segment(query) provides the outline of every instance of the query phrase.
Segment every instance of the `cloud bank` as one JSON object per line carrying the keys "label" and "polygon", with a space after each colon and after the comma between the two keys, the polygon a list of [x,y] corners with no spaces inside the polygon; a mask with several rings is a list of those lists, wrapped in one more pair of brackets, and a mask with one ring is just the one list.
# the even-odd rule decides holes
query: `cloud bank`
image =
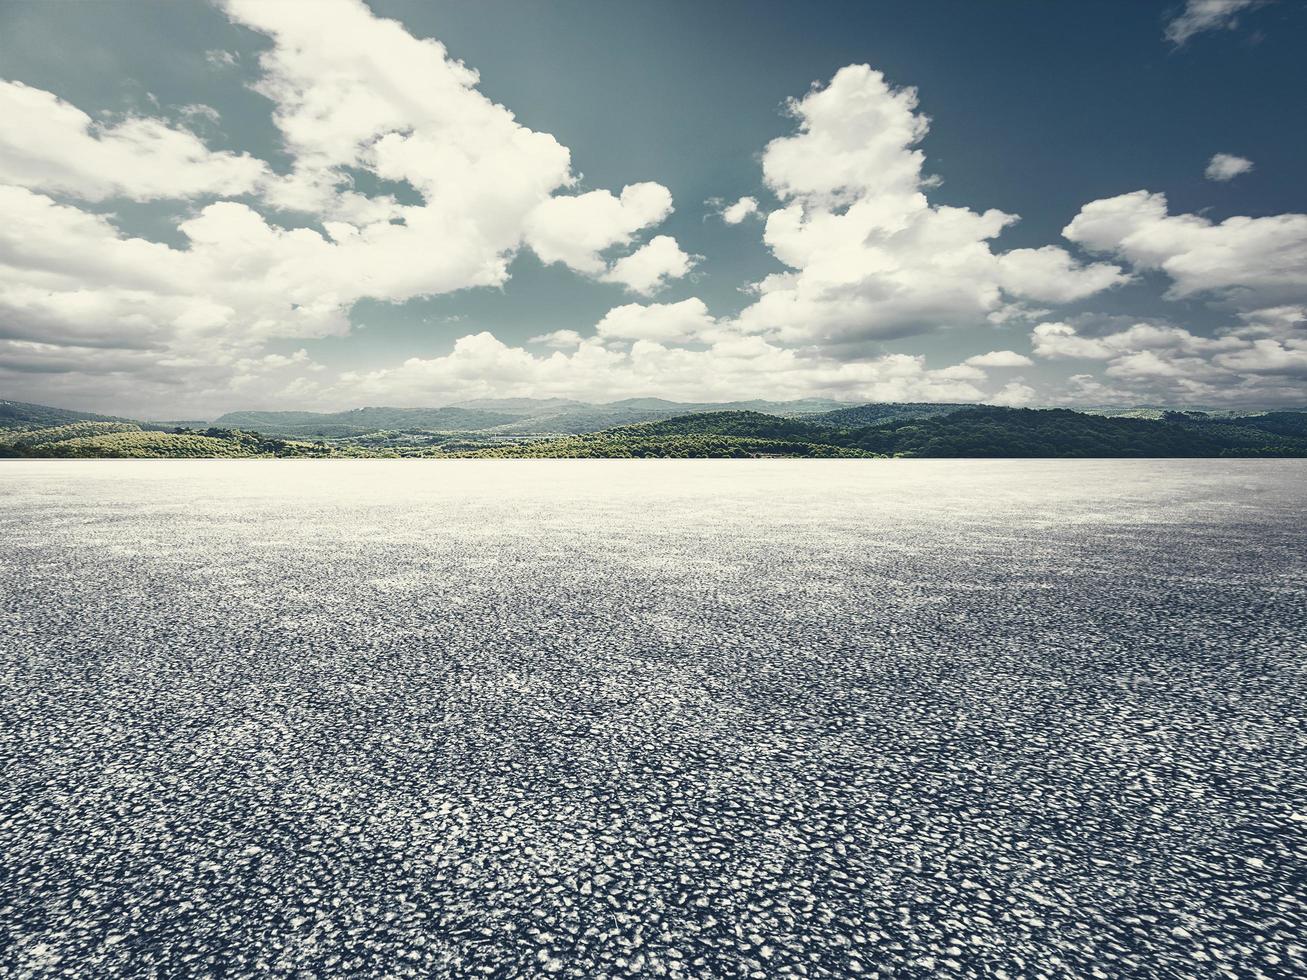
{"label": "cloud bank", "polygon": [[[478,72],[356,0],[317,0],[312,4],[221,0],[227,17],[265,38],[252,85],[267,102],[283,155],[274,162],[208,145],[219,115],[198,102],[167,112],[95,118],[52,93],[13,80],[0,84],[0,383],[55,401],[133,411],[213,412],[249,404],[341,407],[366,401],[426,404],[486,395],[562,396],[595,399],[650,395],[691,400],[825,396],[856,400],[985,401],[1000,404],[1179,399],[1217,403],[1302,402],[1307,298],[1307,215],[1223,218],[1172,212],[1164,194],[1141,189],[1086,203],[1063,229],[1063,242],[1004,249],[999,242],[1017,215],[938,202],[924,147],[930,126],[916,92],[866,65],[849,65],[788,104],[786,132],[761,147],[762,194],[709,202],[736,236],[758,232],[775,265],[733,309],[715,309],[687,291],[707,261],[659,229],[675,211],[671,191],[643,173],[618,188],[585,187],[567,147],[482,94]],[[351,311],[361,300],[388,303],[506,285],[514,259],[524,252],[575,274],[578,287],[608,293],[608,312],[516,345],[474,328],[446,353],[364,370],[331,371],[313,361],[314,341],[352,332]],[[1086,310],[1104,294],[1159,277],[1174,303],[1205,304],[1229,321],[1211,337],[1154,316],[1112,330],[1096,329]],[[117,210],[144,202],[171,202],[176,216],[168,243],[129,234]],[[1191,2],[1172,25],[1177,45],[1200,31],[1228,27],[1244,4]],[[893,351],[892,341],[949,331],[955,362]],[[1212,180],[1229,180],[1253,167],[1247,159],[1218,153],[1207,167]],[[205,56],[214,73],[250,68],[251,57],[215,50]],[[1079,372],[1061,389],[1030,375],[1070,365]]]}

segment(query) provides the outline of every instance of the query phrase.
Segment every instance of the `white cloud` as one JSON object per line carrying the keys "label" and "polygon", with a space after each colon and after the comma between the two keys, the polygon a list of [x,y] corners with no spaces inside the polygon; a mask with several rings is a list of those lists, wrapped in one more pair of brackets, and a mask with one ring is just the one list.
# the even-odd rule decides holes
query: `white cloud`
{"label": "white cloud", "polygon": [[537,356],[522,348],[507,346],[487,332],[461,338],[450,354],[433,358],[412,358],[398,366],[375,371],[348,373],[321,395],[334,403],[353,404],[380,401],[395,404],[433,404],[494,395],[502,397],[571,397],[600,401],[640,394],[690,401],[756,398],[760,390],[777,399],[822,396],[867,401],[972,401],[985,397],[975,385],[926,368],[923,357],[888,355],[851,364],[779,347],[758,337],[728,336],[701,350],[669,347],[651,340],[638,340],[626,348],[613,348],[594,338],[581,344],[573,353]]}
{"label": "white cloud", "polygon": [[600,277],[602,281],[620,283],[632,291],[644,295],[651,295],[665,286],[669,280],[684,277],[694,267],[697,258],[683,251],[672,237],[663,235],[656,237],[635,252],[618,260]]}
{"label": "white cloud", "polygon": [[596,326],[599,337],[664,342],[704,339],[714,332],[717,323],[699,298],[691,298],[674,304],[628,304],[610,309]]}
{"label": "white cloud", "polygon": [[1033,321],[1038,320],[1050,314],[1051,310],[1021,302],[1014,302],[1005,304],[987,315],[986,321],[991,324],[999,326],[1016,321]]}
{"label": "white cloud", "polygon": [[578,347],[583,342],[583,338],[577,331],[568,329],[562,329],[529,338],[529,343],[538,343],[552,348],[565,349]]}
{"label": "white cloud", "polygon": [[738,225],[751,215],[758,213],[758,203],[756,199],[750,196],[746,196],[725,207],[719,212],[724,222],[731,225]]}
{"label": "white cloud", "polygon": [[1010,407],[1020,407],[1032,404],[1037,394],[1034,388],[1019,381],[1008,382],[998,393],[984,400],[989,404]]}
{"label": "white cloud", "polygon": [[180,107],[178,111],[183,118],[190,120],[201,120],[209,124],[216,125],[221,121],[221,114],[215,107],[202,103],[191,103]]}
{"label": "white cloud", "polygon": [[205,52],[205,60],[212,67],[216,69],[225,69],[232,68],[239,64],[239,54],[234,52],[221,49],[211,49]]}
{"label": "white cloud", "polygon": [[1287,305],[1244,312],[1239,314],[1245,325],[1230,332],[1232,335],[1244,339],[1268,336],[1280,338],[1295,338],[1307,336],[1307,306],[1293,305]]}
{"label": "white cloud", "polygon": [[924,154],[915,146],[927,133],[929,119],[918,113],[915,88],[893,88],[880,72],[858,65],[842,68],[827,85],[790,104],[799,132],[770,142],[763,154],[763,179],[785,205],[768,216],[764,239],[775,256],[790,269],[756,283],[757,300],[739,316],[742,328],[786,341],[846,344],[918,333],[940,327],[977,324],[1022,298],[1059,302],[1080,299],[1125,280],[1118,268],[1105,264],[1084,267],[1055,245],[995,255],[989,243],[1017,218],[995,209],[980,213],[964,208],[930,204],[925,192],[936,183],[922,174]]}
{"label": "white cloud", "polygon": [[599,253],[615,245],[627,245],[641,229],[660,223],[672,212],[672,196],[661,184],[647,182],[625,186],[619,198],[603,190],[574,196],[553,197],[540,203],[526,218],[525,240],[545,263],[560,262],[579,272],[598,276],[604,272],[604,262]]}
{"label": "white cloud", "polygon": [[1210,180],[1221,182],[1228,181],[1239,175],[1249,172],[1255,168],[1251,160],[1241,157],[1224,153],[1218,153],[1213,155],[1206,168],[1205,175]]}
{"label": "white cloud", "polygon": [[1255,218],[1238,216],[1216,223],[1196,214],[1169,215],[1165,195],[1139,191],[1087,204],[1064,230],[1066,237],[1092,250],[1116,254],[1140,269],[1159,270],[1171,277],[1170,298],[1181,298],[1206,294],[1243,310],[1307,301],[1307,214],[1281,214]]}
{"label": "white cloud", "polygon": [[1067,401],[1085,400],[1103,403],[1170,404],[1198,403],[1264,406],[1279,403],[1302,404],[1303,389],[1267,376],[1307,379],[1307,326],[1289,310],[1270,310],[1246,317],[1248,324],[1208,338],[1176,326],[1136,323],[1128,328],[1095,336],[1084,336],[1071,324],[1060,322],[1040,323],[1031,334],[1035,356],[1050,359],[1085,359],[1105,362],[1105,375],[1118,383],[1110,390],[1088,375],[1076,375]]}
{"label": "white cloud", "polygon": [[[449,355],[336,376],[272,341],[346,333],[352,304],[364,299],[394,302],[504,282],[519,250],[646,295],[690,271],[697,260],[666,234],[623,256],[672,210],[671,194],[653,181],[579,193],[569,151],[549,134],[532,131],[478,91],[479,77],[435,40],[420,40],[355,0],[292,4],[223,0],[231,19],[268,37],[253,83],[269,101],[289,166],[285,173],[245,155],[214,151],[196,134],[160,118],[97,121],[46,92],[11,83],[1,91],[0,152],[0,383],[38,376],[50,400],[104,398],[115,412],[157,405],[224,408],[266,399],[333,405],[368,400],[423,402],[498,394],[623,397],[640,392],[684,399],[830,396],[867,400],[980,401],[987,368],[1027,366],[1025,355],[998,350],[933,370],[920,356],[866,354],[866,341],[946,327],[1046,316],[1041,306],[1079,301],[1128,278],[1111,262],[1083,263],[1058,246],[995,252],[992,242],[1016,217],[930,203],[920,142],[929,127],[912,88],[895,89],[867,66],[851,66],[792,105],[797,132],[768,144],[762,159],[764,179],[782,205],[766,218],[765,242],[785,268],[756,286],[756,298],[737,319],[714,318],[701,300],[617,306],[587,336],[559,329],[530,341],[556,350],[538,354],[483,333],[461,338]],[[1172,277],[1174,296],[1208,292],[1234,303],[1245,321],[1220,339],[1144,324],[1103,336],[1083,336],[1068,324],[1039,324],[1033,344],[1038,357],[1093,356],[1124,385],[1169,384],[1169,391],[1281,392],[1297,369],[1301,336],[1303,215],[1211,222],[1193,215],[1169,216],[1163,197],[1088,204],[1067,230],[1070,239]],[[118,218],[76,205],[115,198],[188,200],[173,246],[121,232]],[[358,173],[404,187],[404,194],[365,193]],[[993,396],[1014,404],[1033,395],[1020,377]],[[726,221],[758,213],[756,199],[742,198],[722,211]],[[186,118],[214,121],[199,103],[180,110]],[[233,68],[237,58],[211,51],[214,67]]]}
{"label": "white cloud", "polygon": [[[1307,380],[1307,333],[1300,337],[1279,339],[1269,338],[1257,339],[1248,347],[1219,355],[1214,359],[1217,366],[1235,372],[1258,375],[1284,375]],[[1307,404],[1307,391],[1301,400]]]}
{"label": "white cloud", "polygon": [[1061,322],[1046,322],[1037,325],[1033,330],[1031,337],[1033,350],[1036,356],[1049,359],[1072,358],[1097,359],[1106,359],[1112,357],[1117,351],[1110,345],[1099,339],[1080,336],[1074,327],[1069,324]]}
{"label": "white cloud", "polygon": [[1010,350],[998,350],[972,356],[966,359],[966,364],[984,368],[1004,368],[1030,366],[1034,363],[1029,357]]}
{"label": "white cloud", "polygon": [[132,116],[115,123],[96,123],[90,116],[51,93],[16,82],[0,82],[0,183],[67,195],[94,202],[119,196],[138,201],[208,195],[238,195],[254,191],[266,175],[266,165],[246,155],[209,150],[195,134],[157,119]]}
{"label": "white cloud", "polygon": [[1167,40],[1178,46],[1185,44],[1194,35],[1207,31],[1234,29],[1237,25],[1237,14],[1265,4],[1268,0],[1187,0],[1184,9],[1166,25],[1164,35]]}
{"label": "white cloud", "polygon": [[1025,248],[1011,250],[998,256],[999,283],[1010,293],[1043,302],[1062,304],[1073,302],[1126,282],[1129,278],[1119,267],[1106,263],[1081,265],[1064,250],[1055,246],[1046,246],[1037,249]]}
{"label": "white cloud", "polygon": [[1126,329],[1098,336],[1084,336],[1072,325],[1062,322],[1045,322],[1036,326],[1031,335],[1033,349],[1036,356],[1049,359],[1072,358],[1107,360],[1130,352],[1159,351],[1181,354],[1213,353],[1240,348],[1244,342],[1232,336],[1207,338],[1178,327],[1139,322]]}
{"label": "white cloud", "polygon": [[1189,356],[1182,356],[1167,352],[1146,349],[1122,353],[1109,364],[1104,373],[1111,377],[1125,379],[1171,379],[1195,381],[1202,379],[1214,379],[1222,375],[1221,371],[1202,358]]}
{"label": "white cloud", "polygon": [[[449,263],[460,271],[464,286],[499,284],[507,278],[507,258],[525,242],[547,263],[560,262],[588,275],[601,275],[606,265],[599,252],[629,243],[637,232],[661,221],[672,211],[671,195],[652,181],[628,185],[619,197],[603,189],[577,195],[553,196],[573,184],[569,151],[548,134],[535,132],[517,123],[511,112],[477,92],[478,73],[452,59],[439,41],[411,37],[399,22],[376,17],[357,0],[323,0],[312,5],[312,17],[299,5],[226,0],[232,18],[275,39],[274,47],[261,54],[258,90],[275,102],[274,120],[296,162],[291,173],[265,191],[270,203],[372,228],[373,245],[385,246],[390,261],[423,268]],[[386,195],[369,199],[342,186],[348,167],[368,169],[384,180],[407,183],[423,198],[421,206],[402,206]],[[435,291],[414,283],[418,292]]]}
{"label": "white cloud", "polygon": [[[548,134],[534,132],[476,90],[477,74],[453,59],[437,41],[415,39],[397,22],[375,17],[359,0],[319,0],[310,6],[229,0],[223,6],[234,21],[267,35],[273,43],[259,55],[257,89],[274,103],[272,117],[293,165],[284,175],[247,156],[209,150],[198,136],[158,119],[133,117],[113,124],[99,123],[48,93],[16,83],[0,85],[0,310],[0,338],[67,346],[66,354],[43,361],[61,372],[95,372],[111,351],[151,351],[156,364],[195,378],[192,389],[270,367],[254,355],[270,340],[348,332],[350,306],[364,297],[391,302],[505,282],[514,253],[528,243],[547,261],[559,260],[595,276],[608,269],[598,252],[626,242],[671,211],[670,194],[656,183],[631,184],[617,197],[605,190],[555,199],[574,185],[569,151]],[[88,200],[226,197],[248,193],[247,201],[213,200],[179,222],[180,248],[122,235],[113,216],[92,214],[54,196]],[[663,243],[616,273],[642,289],[678,272]],[[352,188],[350,174],[358,170],[411,187],[421,203],[404,205],[388,194],[365,195]],[[268,208],[302,210],[321,223],[327,237],[309,227],[281,228],[260,211]],[[25,349],[12,360],[13,370],[30,368],[31,351]],[[124,377],[123,389],[136,398],[145,396]]]}

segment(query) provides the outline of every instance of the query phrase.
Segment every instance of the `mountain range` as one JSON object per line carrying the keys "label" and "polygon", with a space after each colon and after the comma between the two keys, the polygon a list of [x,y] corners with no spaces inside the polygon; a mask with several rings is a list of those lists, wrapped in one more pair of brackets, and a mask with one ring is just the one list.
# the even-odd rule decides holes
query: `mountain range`
{"label": "mountain range", "polygon": [[1247,412],[1172,411],[1152,408],[1118,410],[1018,409],[965,404],[881,403],[851,406],[820,400],[710,404],[635,398],[601,405],[564,400],[501,399],[476,401],[430,409],[367,407],[336,413],[243,411],[224,415],[213,423],[144,421],[10,401],[0,401],[0,455],[12,457],[209,457],[290,456],[333,457],[738,457],[742,456],[965,457],[1145,457],[1307,456],[1307,411]]}

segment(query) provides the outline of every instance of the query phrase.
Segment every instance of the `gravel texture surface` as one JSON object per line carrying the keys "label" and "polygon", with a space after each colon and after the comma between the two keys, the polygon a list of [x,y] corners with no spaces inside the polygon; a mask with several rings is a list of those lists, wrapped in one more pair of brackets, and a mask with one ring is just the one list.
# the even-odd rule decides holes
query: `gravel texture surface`
{"label": "gravel texture surface", "polygon": [[267,461],[3,463],[0,477],[0,976],[780,977],[784,976],[1281,977],[1307,974],[1307,735],[1307,462],[1251,461]]}

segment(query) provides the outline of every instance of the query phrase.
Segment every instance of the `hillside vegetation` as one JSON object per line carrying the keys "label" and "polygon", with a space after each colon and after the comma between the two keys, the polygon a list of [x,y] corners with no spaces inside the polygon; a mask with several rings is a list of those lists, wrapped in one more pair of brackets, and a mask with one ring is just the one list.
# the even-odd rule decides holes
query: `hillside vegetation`
{"label": "hillside vegetation", "polygon": [[1307,456],[1307,413],[1290,413],[1212,420],[1191,414],[1155,420],[1089,415],[1063,409],[1043,410],[976,407],[930,418],[907,418],[849,429],[747,412],[713,413],[625,427],[580,437],[532,442],[482,451],[477,455],[504,457],[756,455],[827,456],[831,455],[959,458]]}
{"label": "hillside vegetation", "polygon": [[[568,433],[508,432],[516,425],[558,425],[559,417],[501,423],[512,415],[484,408],[406,409],[367,408],[326,416],[313,413],[233,413],[223,418],[270,426],[274,431],[227,427],[161,429],[161,424],[99,417],[13,402],[0,402],[9,414],[0,419],[0,456],[103,458],[372,457],[577,458],[663,457],[893,457],[942,458],[1307,456],[1307,412],[1208,413],[1143,410],[1113,414],[975,406],[871,404],[854,409],[786,415],[742,409],[662,416],[657,399],[632,399],[629,404],[612,403],[622,411],[659,417],[634,423]],[[549,408],[570,416],[609,410],[613,407],[549,403]],[[465,429],[426,429],[421,424],[465,424]],[[40,419],[58,420],[57,425],[37,426]],[[412,428],[369,427],[415,423]],[[323,418],[349,419],[328,425]]]}
{"label": "hillside vegetation", "polygon": [[28,449],[49,444],[130,432],[141,432],[139,424],[129,422],[83,421],[44,428],[24,429],[16,429],[0,432],[0,446],[8,446],[18,449]]}
{"label": "hillside vegetation", "polygon": [[164,431],[145,431],[130,423],[83,422],[43,429],[0,432],[0,457],[97,458],[216,458],[357,456],[366,454],[317,444],[292,442],[249,432],[221,429]]}
{"label": "hillside vegetation", "polygon": [[857,428],[908,419],[936,417],[979,406],[965,403],[872,403],[860,406],[844,408],[808,416],[804,419],[812,423],[842,428]]}
{"label": "hillside vegetation", "polygon": [[0,430],[15,430],[53,428],[74,423],[91,421],[102,422],[126,422],[135,424],[133,420],[41,405],[0,399]]}

